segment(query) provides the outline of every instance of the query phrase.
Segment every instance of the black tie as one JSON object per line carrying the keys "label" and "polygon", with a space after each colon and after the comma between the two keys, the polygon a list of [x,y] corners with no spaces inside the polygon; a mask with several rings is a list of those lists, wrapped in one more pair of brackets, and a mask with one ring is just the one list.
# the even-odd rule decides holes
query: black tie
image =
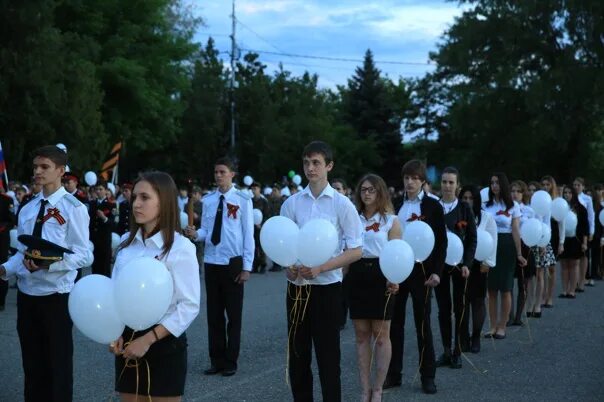
{"label": "black tie", "polygon": [[48,200],[42,199],[40,204],[40,208],[37,216],[32,234],[34,236],[41,238],[42,236],[42,230],[43,220],[45,212],[45,207],[48,202]]}
{"label": "black tie", "polygon": [[219,202],[215,218],[211,240],[212,244],[215,246],[220,243],[221,239],[222,218],[223,216],[223,207],[224,195],[220,195]]}

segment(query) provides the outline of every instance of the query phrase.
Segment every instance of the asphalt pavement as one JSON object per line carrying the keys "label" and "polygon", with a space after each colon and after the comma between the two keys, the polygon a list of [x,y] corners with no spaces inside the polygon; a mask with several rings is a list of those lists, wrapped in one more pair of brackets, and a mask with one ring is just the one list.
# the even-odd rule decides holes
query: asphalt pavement
{"label": "asphalt pavement", "polygon": [[[436,401],[604,401],[604,282],[596,282],[596,287],[589,288],[574,300],[555,298],[553,309],[544,309],[542,319],[529,319],[527,326],[509,328],[505,340],[482,340],[482,351],[478,354],[467,353],[462,369],[438,368],[436,378],[438,393],[431,396],[422,394],[417,371],[418,355],[410,301],[408,305],[403,381],[402,387],[385,391],[383,401]],[[219,401],[224,402],[249,401],[291,401],[291,394],[285,380],[286,353],[285,274],[269,272],[265,274],[253,274],[245,289],[242,344],[238,371],[234,377],[204,376],[201,372],[209,365],[204,287],[202,282],[202,305],[200,314],[187,332],[189,343],[189,368],[184,401]],[[113,390],[114,380],[113,358],[104,346],[88,340],[74,327],[74,401],[104,401],[119,400]],[[5,312],[0,312],[0,402],[22,401],[23,379],[19,342],[16,330],[16,289],[10,289]],[[358,401],[360,394],[353,329],[350,320],[341,334],[342,395],[344,401]],[[436,302],[433,297],[432,327],[437,357],[442,351],[437,320]],[[321,401],[320,386],[315,365],[315,400]]]}

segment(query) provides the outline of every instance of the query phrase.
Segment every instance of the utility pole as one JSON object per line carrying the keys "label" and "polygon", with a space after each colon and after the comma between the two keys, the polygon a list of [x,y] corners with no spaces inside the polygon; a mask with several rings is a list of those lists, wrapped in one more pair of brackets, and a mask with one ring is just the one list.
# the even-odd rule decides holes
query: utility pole
{"label": "utility pole", "polygon": [[237,48],[235,35],[236,33],[235,1],[235,0],[232,0],[232,16],[231,14],[232,21],[231,47],[231,53],[230,64],[231,68],[230,85],[230,99],[231,125],[230,150],[232,155],[235,156],[235,96],[234,92],[235,86],[235,64]]}

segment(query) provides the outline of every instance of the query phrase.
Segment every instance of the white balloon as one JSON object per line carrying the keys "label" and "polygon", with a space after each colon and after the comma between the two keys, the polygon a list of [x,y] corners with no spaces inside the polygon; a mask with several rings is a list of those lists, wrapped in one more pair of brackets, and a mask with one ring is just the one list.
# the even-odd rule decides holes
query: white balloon
{"label": "white balloon", "polygon": [[63,144],[62,143],[58,143],[57,145],[56,143],[56,147],[66,152],[67,151],[67,147]]}
{"label": "white balloon", "polygon": [[287,197],[291,196],[291,193],[288,187],[286,186],[281,189],[281,193],[282,195]]}
{"label": "white balloon", "polygon": [[477,229],[477,245],[475,255],[475,259],[480,262],[484,261],[493,253],[494,245],[494,240],[490,233],[489,233],[483,229]]}
{"label": "white balloon", "polygon": [[599,218],[600,224],[604,226],[604,209],[602,209],[599,214]]}
{"label": "white balloon", "polygon": [[456,266],[461,262],[463,258],[464,248],[463,244],[459,236],[454,233],[447,231],[447,241],[448,239],[447,247],[445,263],[451,266]]}
{"label": "white balloon", "polygon": [[267,220],[263,225],[260,232],[260,242],[263,250],[269,258],[278,264],[286,267],[294,265],[298,258],[297,253],[299,230],[298,226],[291,219],[281,216],[274,216]]}
{"label": "white balloon", "polygon": [[543,216],[547,216],[550,214],[552,205],[552,199],[549,193],[542,190],[540,190],[535,192],[531,198],[530,206],[534,210],[537,215]]}
{"label": "white balloon", "polygon": [[537,245],[540,247],[546,247],[549,243],[551,239],[551,230],[550,226],[545,224],[546,223],[542,223],[542,235]]}
{"label": "white balloon", "polygon": [[253,182],[253,178],[250,176],[248,175],[244,177],[243,181],[246,186],[250,186]]}
{"label": "white balloon", "polygon": [[121,336],[124,330],[125,326],[118,316],[114,295],[114,285],[111,279],[102,275],[93,274],[82,277],[74,286],[68,298],[68,307],[69,313],[74,324],[85,336],[98,343],[107,344],[116,340]]}
{"label": "white balloon", "polygon": [[415,261],[415,257],[411,246],[403,240],[397,239],[393,239],[386,243],[380,252],[379,262],[382,272],[389,282],[394,283],[400,283],[407,279],[412,272]]}
{"label": "white balloon", "polygon": [[570,209],[567,201],[560,197],[553,200],[551,206],[552,216],[556,221],[560,222],[564,220],[568,213]]}
{"label": "white balloon", "polygon": [[428,258],[433,249],[435,241],[434,233],[429,225],[422,221],[417,220],[408,224],[405,228],[403,235],[403,239],[410,245],[413,250],[416,261],[422,262]]}
{"label": "white balloon", "polygon": [[179,217],[180,226],[183,231],[188,225],[188,214],[182,211],[181,210]]}
{"label": "white balloon", "polygon": [[11,229],[9,233],[10,239],[10,247],[16,249],[18,248],[18,245],[19,243],[17,239],[18,236],[17,229]]}
{"label": "white balloon", "polygon": [[89,171],[85,173],[84,178],[85,181],[88,186],[92,186],[96,185],[97,181],[97,176],[95,172]]}
{"label": "white balloon", "polygon": [[300,185],[302,181],[301,176],[297,174],[292,178],[292,182],[297,185]]}
{"label": "white balloon", "polygon": [[89,247],[92,253],[93,251],[94,253],[94,244],[93,242],[89,240]]}
{"label": "white balloon", "polygon": [[539,242],[542,236],[542,222],[535,218],[531,218],[523,223],[520,229],[521,238],[524,243],[529,247],[536,246]]}
{"label": "white balloon", "polygon": [[489,199],[489,189],[487,186],[480,191],[481,199],[481,201],[484,203],[488,201]]}
{"label": "white balloon", "polygon": [[272,195],[272,188],[270,187],[265,187],[263,190],[263,194],[266,196],[270,195],[271,193]]}
{"label": "white balloon", "polygon": [[158,322],[166,312],[170,304],[173,294],[173,280],[164,263],[154,258],[148,257],[139,257],[128,262],[117,274],[114,281],[115,291],[115,299],[119,318],[129,327],[138,331],[148,328]]}
{"label": "white balloon", "polygon": [[111,246],[112,250],[116,250],[118,247],[120,243],[120,236],[119,234],[114,232],[113,234],[112,232]]}
{"label": "white balloon", "polygon": [[259,211],[261,210],[255,208],[253,211],[254,224],[256,225],[260,225],[262,223],[263,217],[262,211]]}
{"label": "white balloon", "polygon": [[576,230],[578,222],[577,215],[572,211],[568,211],[568,212],[564,220],[565,230],[565,236],[568,237],[574,237],[576,234]]}
{"label": "white balloon", "polygon": [[108,184],[107,182],[107,187],[110,192],[111,190],[112,195],[116,196],[115,195],[116,191],[115,185],[113,183],[109,182]]}
{"label": "white balloon", "polygon": [[333,224],[329,221],[325,219],[311,219],[301,228],[298,240],[298,258],[303,265],[307,267],[316,267],[328,261],[334,254],[339,244],[338,232]]}
{"label": "white balloon", "polygon": [[66,165],[65,168],[65,172],[67,172],[67,173],[71,171],[69,165]]}

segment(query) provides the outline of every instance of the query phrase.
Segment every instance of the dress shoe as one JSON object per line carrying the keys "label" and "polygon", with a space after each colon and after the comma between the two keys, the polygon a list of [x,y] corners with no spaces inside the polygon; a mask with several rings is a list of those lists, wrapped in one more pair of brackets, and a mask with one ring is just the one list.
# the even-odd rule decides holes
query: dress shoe
{"label": "dress shoe", "polygon": [[451,354],[449,353],[444,353],[437,359],[436,363],[436,367],[440,367],[449,366],[451,365]]}
{"label": "dress shoe", "polygon": [[224,369],[221,374],[222,374],[223,377],[227,377],[232,376],[236,373],[236,369]]}
{"label": "dress shoe", "polygon": [[219,373],[223,370],[214,366],[211,366],[211,367],[203,371],[204,375],[214,375]]}
{"label": "dress shoe", "polygon": [[451,358],[450,368],[454,369],[458,369],[462,368],[462,365],[461,356],[452,355]]}
{"label": "dress shoe", "polygon": [[[520,320],[514,320],[511,325],[512,326],[522,326],[520,327],[524,326],[524,322]],[[531,316],[532,318],[532,315]]]}
{"label": "dress shoe", "polygon": [[541,318],[542,314],[542,312],[533,312],[532,314],[532,318]]}
{"label": "dress shoe", "polygon": [[578,293],[582,293],[585,292],[585,289],[577,288],[574,290]]}
{"label": "dress shoe", "polygon": [[569,295],[565,293],[564,293],[561,294],[557,297],[562,298],[570,298],[568,297]]}
{"label": "dress shoe", "polygon": [[472,337],[471,348],[471,352],[474,353],[479,353],[480,351],[481,346],[480,341],[480,337],[478,336],[474,337]]}
{"label": "dress shoe", "polygon": [[526,317],[530,317],[529,318],[533,316],[533,313],[531,312],[526,312]]}
{"label": "dress shoe", "polygon": [[401,380],[401,376],[393,376],[387,375],[387,376],[383,385],[382,389],[387,389],[395,387],[400,387],[402,382]]}
{"label": "dress shoe", "polygon": [[437,389],[435,384],[434,379],[428,378],[422,378],[421,383],[422,381],[422,389],[424,393],[429,394],[435,394],[437,393]]}
{"label": "dress shoe", "polygon": [[506,337],[506,335],[504,334],[497,334],[497,333],[493,335],[493,338],[499,340],[505,339]]}

